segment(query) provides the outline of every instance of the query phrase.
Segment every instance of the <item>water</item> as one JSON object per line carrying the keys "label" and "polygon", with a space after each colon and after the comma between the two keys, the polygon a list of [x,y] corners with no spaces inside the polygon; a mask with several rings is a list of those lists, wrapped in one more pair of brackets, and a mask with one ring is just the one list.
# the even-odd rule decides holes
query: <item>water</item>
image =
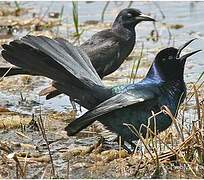
{"label": "water", "polygon": [[[147,41],[147,37],[149,37],[151,32],[154,28],[153,24],[150,22],[141,23],[137,28],[137,42],[135,49],[139,50],[143,41],[144,43],[145,51],[145,55],[147,58],[147,62],[148,66],[142,67],[139,70],[139,75],[144,76],[149,65],[152,61],[159,49],[174,45],[174,46],[178,47],[190,39],[197,37],[200,39],[192,43],[186,51],[201,49],[204,49],[204,23],[203,19],[204,13],[204,2],[133,2],[132,7],[139,9],[144,13],[149,14],[157,19],[156,26],[159,32],[159,42]],[[12,110],[27,113],[31,113],[40,107],[45,111],[49,110],[64,111],[71,109],[71,107],[67,96],[62,95],[47,102],[44,97],[39,97],[37,94],[45,85],[41,85],[28,93],[31,93],[28,98],[28,105],[19,104],[20,94],[13,95],[5,91],[0,94],[2,101],[10,105],[9,108]],[[53,1],[51,2],[22,2],[22,7],[33,8],[31,12],[40,13],[42,15],[47,14],[44,12],[60,12],[62,7],[64,6],[63,20],[63,24],[59,27],[59,31],[58,35],[67,38],[67,23],[69,27],[69,31],[74,31],[72,23],[72,2],[57,2]],[[95,2],[87,4],[86,2],[79,2],[79,19],[80,23],[90,20],[100,20],[102,10],[106,2]],[[185,70],[185,78],[186,82],[195,82],[199,76],[204,70],[204,53],[201,52],[188,59]],[[127,83],[128,79],[127,77],[131,71],[132,61],[126,61],[118,71],[107,77],[104,81],[106,85],[112,85],[124,83]],[[111,2],[106,10],[104,21],[111,23],[119,11],[127,6],[129,2]],[[82,42],[101,29],[92,27],[85,31],[82,36]],[[170,29],[170,33],[172,34],[172,39],[168,45],[169,37],[169,33],[167,27],[163,24],[172,25],[178,24],[183,26],[183,28],[177,29]],[[25,35],[25,32],[17,32],[15,36],[20,37]],[[29,13],[21,17],[24,19],[32,16],[32,13]],[[166,18],[162,18],[162,13],[164,14]],[[158,5],[162,12],[159,11]]]}

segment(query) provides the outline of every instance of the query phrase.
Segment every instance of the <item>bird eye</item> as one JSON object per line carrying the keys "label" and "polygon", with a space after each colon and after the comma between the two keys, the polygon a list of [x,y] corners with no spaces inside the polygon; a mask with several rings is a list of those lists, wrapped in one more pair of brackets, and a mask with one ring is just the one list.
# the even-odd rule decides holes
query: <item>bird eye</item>
{"label": "bird eye", "polygon": [[127,13],[127,17],[131,18],[132,16],[132,14],[131,13]]}

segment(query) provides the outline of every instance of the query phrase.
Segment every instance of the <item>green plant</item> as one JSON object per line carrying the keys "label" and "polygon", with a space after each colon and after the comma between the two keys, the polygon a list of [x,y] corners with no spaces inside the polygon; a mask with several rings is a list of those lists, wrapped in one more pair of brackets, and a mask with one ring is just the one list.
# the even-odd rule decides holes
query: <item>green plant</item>
{"label": "green plant", "polygon": [[[130,76],[129,83],[132,83],[130,82],[134,83],[136,78],[137,74],[140,64],[143,54],[144,45],[142,42],[142,47],[139,59],[137,60],[137,58],[135,58],[133,64]],[[136,60],[137,61],[137,65],[136,62]]]}
{"label": "green plant", "polygon": [[81,35],[84,31],[83,29],[80,33],[79,29],[79,25],[78,10],[78,2],[76,1],[72,1],[72,10],[73,20],[75,29],[74,38],[75,36],[78,40],[79,39]]}
{"label": "green plant", "polygon": [[108,1],[106,2],[101,14],[101,22],[104,22],[104,16],[110,2],[111,1]]}

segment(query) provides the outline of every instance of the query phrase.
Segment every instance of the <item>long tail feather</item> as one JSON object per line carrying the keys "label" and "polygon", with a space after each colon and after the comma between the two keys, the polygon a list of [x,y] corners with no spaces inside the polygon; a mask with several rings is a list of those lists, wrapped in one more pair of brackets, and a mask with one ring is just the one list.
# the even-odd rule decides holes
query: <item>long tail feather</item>
{"label": "long tail feather", "polygon": [[59,89],[59,91],[64,93],[68,95],[73,99],[83,106],[89,109],[95,106],[101,102],[109,96],[110,90],[104,87],[101,80],[97,74],[90,61],[87,55],[82,51],[69,43],[62,43],[58,41],[50,39],[44,36],[39,36],[37,37],[28,35],[30,36],[26,36],[20,40],[16,40],[12,41],[9,45],[5,44],[1,46],[3,47],[2,55],[8,62],[26,70],[31,71],[35,73],[52,79],[58,83],[53,84],[55,88]]}
{"label": "long tail feather", "polygon": [[35,73],[34,73],[30,71],[25,70],[17,67],[11,67],[13,68],[9,67],[0,67],[0,77],[5,76],[3,77],[18,75],[39,75]]}

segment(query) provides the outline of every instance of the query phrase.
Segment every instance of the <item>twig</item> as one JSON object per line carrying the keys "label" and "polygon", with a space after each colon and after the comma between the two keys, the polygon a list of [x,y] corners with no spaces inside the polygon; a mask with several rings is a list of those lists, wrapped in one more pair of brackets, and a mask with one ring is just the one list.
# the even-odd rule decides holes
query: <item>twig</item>
{"label": "twig", "polygon": [[[168,145],[156,134],[154,134],[154,133],[149,127],[149,132],[150,132],[160,141],[170,150],[175,154],[177,154],[176,151],[175,151]],[[148,127],[145,125],[143,124],[141,125],[147,129]]]}
{"label": "twig", "polygon": [[70,169],[70,160],[68,158],[67,165],[67,170],[66,179],[69,179]]}
{"label": "twig", "polygon": [[181,157],[183,158],[184,162],[188,167],[195,177],[197,177],[196,173],[194,171],[186,160],[182,153],[180,153]]}
{"label": "twig", "polygon": [[123,125],[127,126],[129,130],[130,128],[131,132],[135,134],[142,142],[145,148],[150,155],[156,166],[156,162],[155,159],[153,155],[149,149],[147,145],[144,140],[144,139],[139,133],[137,129],[131,124],[123,123]]}
{"label": "twig", "polygon": [[[196,85],[202,78],[203,76],[204,78],[204,71],[203,71],[200,76],[199,76],[197,80],[194,84]],[[204,81],[202,81],[197,88],[197,91],[201,88],[204,83]],[[189,102],[193,96],[194,95],[194,91],[187,100],[187,102]],[[189,92],[188,94],[190,94],[192,92],[193,88],[194,87],[192,87]]]}
{"label": "twig", "polygon": [[184,137],[182,133],[181,134],[181,130],[178,125],[176,119],[173,115],[170,110],[167,106],[162,106],[162,111],[169,116],[172,120],[179,135],[182,141],[184,141]]}
{"label": "twig", "polygon": [[54,178],[55,176],[55,170],[53,160],[50,149],[49,144],[45,131],[44,125],[41,114],[40,113],[40,118],[38,119],[38,123],[40,130],[42,134],[42,136],[44,140],[46,143],[47,148],[48,150],[51,163],[52,167],[52,171]]}
{"label": "twig", "polygon": [[46,166],[42,175],[40,179],[44,179],[45,175],[47,171],[48,166]]}

